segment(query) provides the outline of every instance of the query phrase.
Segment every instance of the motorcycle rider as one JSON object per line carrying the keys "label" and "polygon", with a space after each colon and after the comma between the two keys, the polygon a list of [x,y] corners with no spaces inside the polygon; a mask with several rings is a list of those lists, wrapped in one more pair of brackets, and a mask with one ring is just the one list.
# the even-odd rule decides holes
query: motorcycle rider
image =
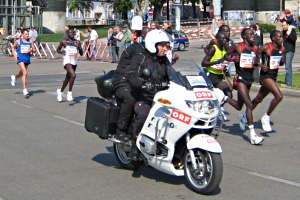
{"label": "motorcycle rider", "polygon": [[[121,96],[121,110],[118,122],[118,132],[122,131],[121,136],[126,135],[124,130],[128,130],[129,122],[131,120],[132,110],[136,114],[131,124],[129,132],[134,145],[133,144],[132,158],[135,159],[137,149],[135,145],[136,137],[142,127],[151,107],[152,100],[156,92],[165,88],[163,83],[169,83],[167,72],[170,67],[170,63],[166,55],[167,52],[170,48],[169,38],[166,32],[159,30],[153,30],[148,32],[145,38],[145,49],[141,50],[130,58],[125,58],[121,60],[116,71],[113,79],[114,85],[116,88],[116,96],[120,98]],[[132,109],[129,115],[122,111]],[[130,100],[124,99],[130,95],[131,95]],[[128,46],[127,51],[131,49]],[[126,63],[130,63],[130,65],[126,65]]]}

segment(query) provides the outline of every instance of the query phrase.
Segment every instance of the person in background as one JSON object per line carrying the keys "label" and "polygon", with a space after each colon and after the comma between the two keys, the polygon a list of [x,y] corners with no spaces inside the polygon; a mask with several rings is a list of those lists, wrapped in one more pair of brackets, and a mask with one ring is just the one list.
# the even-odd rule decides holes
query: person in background
{"label": "person in background", "polygon": [[107,32],[107,44],[109,52],[109,55],[112,56],[111,39],[110,41],[110,39],[112,35],[113,31],[113,28],[110,27]]}
{"label": "person in background", "polygon": [[89,60],[97,58],[96,57],[96,50],[97,52],[96,46],[98,38],[98,34],[92,27],[88,27],[87,29],[89,34],[88,42],[89,46],[90,54],[89,52],[88,58]]}
{"label": "person in background", "polygon": [[[258,47],[262,47],[263,45],[263,33],[258,24],[255,24],[250,26],[251,30],[253,30],[255,35],[254,36],[254,45]],[[259,82],[260,72],[260,68],[256,67],[255,69],[254,67],[253,75],[254,81],[258,83]]]}
{"label": "person in background", "polygon": [[119,60],[119,51],[120,43],[123,37],[123,34],[118,26],[116,26],[113,28],[113,32],[110,38],[111,49],[112,53],[112,63],[117,63]]}
{"label": "person in background", "polygon": [[136,16],[133,17],[131,23],[131,30],[134,31],[133,36],[133,40],[139,42],[141,42],[142,38],[141,33],[142,35],[143,25],[143,21],[142,14],[141,12],[137,12]]}
{"label": "person in background", "polygon": [[151,22],[150,25],[150,30],[160,29],[158,27],[158,26],[159,25],[154,22]]}
{"label": "person in background", "polygon": [[64,40],[68,38],[67,32],[69,29],[68,25],[67,27],[66,25],[64,28],[64,39],[63,37]]}
{"label": "person in background", "polygon": [[123,37],[121,41],[124,45],[125,49],[126,47],[127,49],[128,45],[129,47],[132,41],[132,32],[130,30],[128,25],[126,24],[122,27],[124,28],[123,33]]}
{"label": "person in background", "polygon": [[282,20],[283,36],[283,42],[285,50],[286,56],[286,63],[285,67],[286,71],[285,80],[285,84],[288,86],[292,86],[292,64],[294,56],[296,44],[297,36],[296,32],[291,24],[289,24],[286,20]]}
{"label": "person in background", "polygon": [[75,28],[74,29],[74,39],[78,41],[80,41],[81,40],[80,35],[80,30]]}
{"label": "person in background", "polygon": [[284,18],[290,26],[293,26],[293,28],[297,27],[297,23],[292,14],[290,10],[286,9],[285,11],[284,9],[284,14],[285,14]]}
{"label": "person in background", "polygon": [[29,36],[30,40],[34,42],[34,44],[37,40],[38,34],[35,27],[32,27],[29,31]]}

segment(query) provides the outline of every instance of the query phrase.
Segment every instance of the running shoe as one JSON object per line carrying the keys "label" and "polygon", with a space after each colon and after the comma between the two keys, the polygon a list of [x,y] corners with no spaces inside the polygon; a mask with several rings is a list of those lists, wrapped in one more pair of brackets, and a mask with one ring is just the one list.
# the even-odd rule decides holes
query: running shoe
{"label": "running shoe", "polygon": [[23,90],[23,94],[24,96],[28,96],[29,94],[28,90],[26,88],[24,89]]}
{"label": "running shoe", "polygon": [[246,127],[247,119],[246,118],[246,114],[244,113],[242,113],[238,115],[239,122],[240,128],[243,132],[244,131]]}
{"label": "running shoe", "polygon": [[11,75],[11,86],[15,87],[16,80],[15,75]]}
{"label": "running shoe", "polygon": [[258,136],[255,132],[250,130],[250,136],[249,140],[250,138],[250,143],[253,145],[261,145],[263,142],[264,141],[264,137]]}
{"label": "running shoe", "polygon": [[227,121],[228,119],[225,114],[225,110],[224,107],[221,107],[221,113],[223,117],[224,121]]}
{"label": "running shoe", "polygon": [[61,89],[57,89],[56,93],[57,91],[57,100],[58,102],[62,102],[63,99],[61,98],[63,98],[62,95]]}
{"label": "running shoe", "polygon": [[263,130],[267,132],[271,132],[272,130],[272,128],[270,124],[270,116],[266,115],[265,115],[261,118],[261,122]]}
{"label": "running shoe", "polygon": [[67,94],[67,101],[73,101],[72,92],[68,91]]}

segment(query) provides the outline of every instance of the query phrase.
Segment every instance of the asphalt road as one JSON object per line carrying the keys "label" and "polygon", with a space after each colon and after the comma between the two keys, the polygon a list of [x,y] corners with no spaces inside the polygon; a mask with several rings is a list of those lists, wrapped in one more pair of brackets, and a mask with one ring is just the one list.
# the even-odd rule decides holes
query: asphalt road
{"label": "asphalt road", "polygon": [[[0,56],[0,200],[98,200],[102,199],[121,200],[150,200],[154,199],[165,200],[169,199],[188,200],[205,199],[226,200],[257,200],[261,199],[268,200],[300,200],[300,148],[299,99],[286,96],[272,116],[274,132],[266,135],[262,130],[259,119],[265,111],[271,97],[267,98],[254,112],[255,123],[258,133],[266,136],[263,146],[251,146],[247,139],[247,134],[240,131],[236,117],[238,113],[228,105],[224,106],[228,113],[229,120],[225,124],[224,129],[218,139],[223,149],[224,174],[220,189],[214,195],[206,196],[197,194],[185,187],[183,178],[167,175],[150,168],[142,168],[135,172],[121,169],[115,159],[110,142],[100,140],[96,135],[87,132],[83,126],[85,114],[86,101],[89,96],[97,96],[96,88],[93,79],[96,75],[115,68],[113,64],[90,62],[80,62],[73,93],[75,100],[71,103],[67,102],[57,103],[55,93],[56,89],[61,83],[64,78],[64,72],[60,61],[33,60],[30,67],[29,88],[33,94],[29,99],[24,99],[21,93],[21,84],[19,79],[16,88],[12,88],[9,83],[9,76],[18,69],[14,61]],[[203,56],[196,46],[187,51],[180,53],[182,60],[198,60]],[[184,70],[184,66],[178,66],[178,70]]]}

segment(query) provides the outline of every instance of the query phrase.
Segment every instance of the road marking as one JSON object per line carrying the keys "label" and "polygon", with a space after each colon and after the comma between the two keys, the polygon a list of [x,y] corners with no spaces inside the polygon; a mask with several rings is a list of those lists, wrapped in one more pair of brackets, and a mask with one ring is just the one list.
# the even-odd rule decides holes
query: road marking
{"label": "road marking", "polygon": [[31,106],[24,104],[19,103],[15,101],[10,101],[13,103],[17,105],[23,106],[23,107],[31,109],[29,108],[33,108]]}
{"label": "road marking", "polygon": [[62,120],[69,123],[83,127],[84,127],[84,124],[79,122],[68,119],[61,116],[55,115],[53,115],[54,118]]}
{"label": "road marking", "polygon": [[[56,73],[52,74],[51,73],[47,74],[32,74],[28,75],[31,77],[38,76],[44,76],[59,75],[66,75],[66,73],[64,72],[60,73]],[[94,72],[88,71],[78,71],[80,72],[76,72],[76,74],[89,74]],[[5,78],[10,79],[10,76],[0,76],[0,78]]]}
{"label": "road marking", "polygon": [[283,179],[276,177],[266,175],[255,172],[252,172],[248,171],[248,174],[252,175],[266,179],[271,180],[273,181],[282,183],[293,186],[300,188],[300,183],[295,182],[284,179]]}

